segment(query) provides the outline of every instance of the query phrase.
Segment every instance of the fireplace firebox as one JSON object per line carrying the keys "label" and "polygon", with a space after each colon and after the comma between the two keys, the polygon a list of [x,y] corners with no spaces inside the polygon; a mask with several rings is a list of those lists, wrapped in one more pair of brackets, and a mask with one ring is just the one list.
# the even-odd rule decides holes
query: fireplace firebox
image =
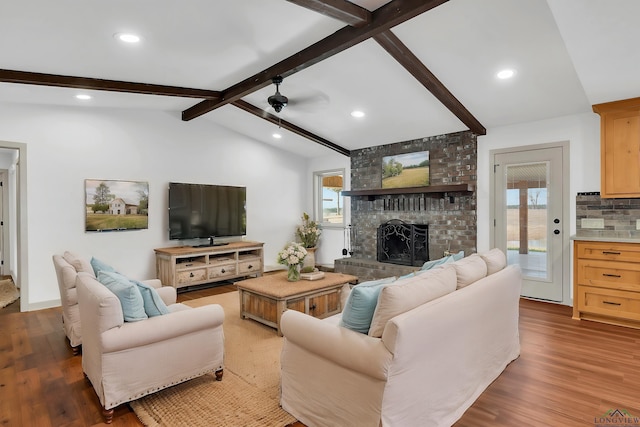
{"label": "fireplace firebox", "polygon": [[425,262],[429,260],[428,239],[428,224],[412,224],[399,220],[391,220],[380,225],[377,231],[377,261],[382,262],[403,265],[416,266],[420,266]]}

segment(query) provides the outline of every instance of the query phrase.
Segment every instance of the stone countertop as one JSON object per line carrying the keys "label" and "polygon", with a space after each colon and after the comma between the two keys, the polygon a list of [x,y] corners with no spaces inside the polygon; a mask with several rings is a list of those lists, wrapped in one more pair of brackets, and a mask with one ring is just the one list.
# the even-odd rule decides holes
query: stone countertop
{"label": "stone countertop", "polygon": [[627,243],[640,243],[640,230],[619,231],[607,230],[597,230],[588,232],[582,231],[569,237],[573,240],[602,242]]}

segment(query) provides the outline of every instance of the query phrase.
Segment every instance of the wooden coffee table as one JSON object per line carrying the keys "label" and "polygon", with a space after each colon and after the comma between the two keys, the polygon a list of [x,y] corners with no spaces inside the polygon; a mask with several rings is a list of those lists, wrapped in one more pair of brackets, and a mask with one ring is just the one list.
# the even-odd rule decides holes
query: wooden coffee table
{"label": "wooden coffee table", "polygon": [[357,283],[358,277],[346,274],[326,272],[324,278],[316,280],[300,280],[296,282],[288,282],[285,271],[259,277],[235,282],[239,292],[240,308],[240,314],[243,319],[249,318],[277,329],[277,333],[281,336],[280,321],[282,313],[287,309],[296,310],[319,318],[323,318],[342,312],[341,300],[342,288],[350,283]]}

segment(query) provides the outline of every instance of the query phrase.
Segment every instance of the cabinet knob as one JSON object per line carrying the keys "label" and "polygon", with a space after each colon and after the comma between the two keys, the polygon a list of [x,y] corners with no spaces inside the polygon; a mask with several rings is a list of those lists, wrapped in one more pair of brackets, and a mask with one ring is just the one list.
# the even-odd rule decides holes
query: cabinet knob
{"label": "cabinet knob", "polygon": [[248,265],[248,269],[252,269],[254,267],[252,265]]}
{"label": "cabinet knob", "polygon": [[314,304],[310,306],[309,309],[310,310],[315,310],[316,308],[316,304]]}
{"label": "cabinet knob", "polygon": [[225,273],[227,271],[223,268],[221,271],[221,273]]}
{"label": "cabinet knob", "polygon": [[194,276],[193,272],[191,272],[190,275],[191,278],[195,277]]}

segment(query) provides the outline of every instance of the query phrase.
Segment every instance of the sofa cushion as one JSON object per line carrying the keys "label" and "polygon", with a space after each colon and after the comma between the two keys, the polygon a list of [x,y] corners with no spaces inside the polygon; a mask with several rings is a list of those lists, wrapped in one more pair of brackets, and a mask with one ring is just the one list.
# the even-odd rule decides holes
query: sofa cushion
{"label": "sofa cushion", "polygon": [[480,255],[487,265],[487,275],[493,274],[501,270],[506,267],[506,257],[504,253],[499,248],[494,248]]}
{"label": "sofa cushion", "polygon": [[100,260],[94,257],[93,256],[90,262],[92,268],[96,278],[99,274],[101,272],[108,272],[115,273],[116,271],[114,268]]}
{"label": "sofa cushion", "polygon": [[353,287],[348,297],[343,310],[340,325],[344,327],[364,334],[368,333],[371,322],[378,299],[378,296],[382,288],[395,281],[395,277],[388,278],[372,281],[364,282]]}
{"label": "sofa cushion", "polygon": [[487,274],[487,265],[483,259],[477,254],[473,254],[451,264],[456,269],[457,283],[457,288],[459,289],[469,285],[474,282],[486,276]]}
{"label": "sofa cushion", "polygon": [[83,272],[95,275],[93,268],[89,260],[82,257],[74,253],[69,251],[65,251],[63,255],[63,259],[73,266],[76,272]]}
{"label": "sofa cushion", "polygon": [[125,322],[133,322],[149,318],[144,309],[144,304],[142,296],[137,286],[127,278],[117,273],[113,272],[100,271],[97,278],[100,283],[101,283],[117,296],[121,304]]}
{"label": "sofa cushion", "polygon": [[170,311],[158,293],[155,288],[145,283],[135,280],[129,279],[138,287],[143,299],[144,310],[148,317],[153,317],[170,313]]}
{"label": "sofa cushion", "polygon": [[374,337],[381,337],[387,322],[395,316],[413,309],[425,303],[452,292],[456,289],[456,270],[450,264],[421,273],[411,278],[396,281],[392,286],[383,287],[380,292],[368,335]]}

